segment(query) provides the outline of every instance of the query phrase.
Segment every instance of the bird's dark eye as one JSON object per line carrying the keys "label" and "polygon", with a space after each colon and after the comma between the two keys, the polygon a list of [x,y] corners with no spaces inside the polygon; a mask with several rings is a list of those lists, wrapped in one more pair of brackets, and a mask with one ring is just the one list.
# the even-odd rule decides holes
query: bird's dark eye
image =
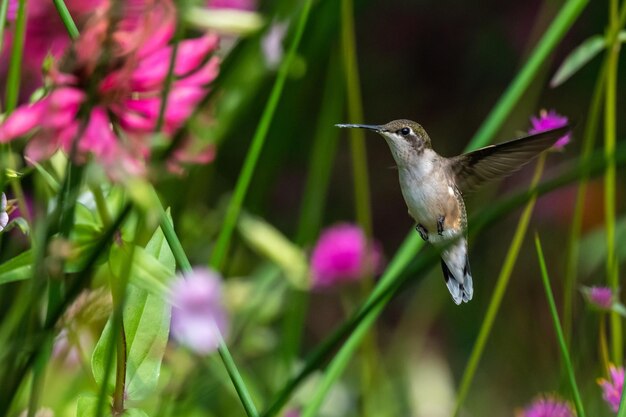
{"label": "bird's dark eye", "polygon": [[409,135],[411,131],[411,129],[407,127],[403,127],[405,128],[400,129],[399,133],[405,136]]}

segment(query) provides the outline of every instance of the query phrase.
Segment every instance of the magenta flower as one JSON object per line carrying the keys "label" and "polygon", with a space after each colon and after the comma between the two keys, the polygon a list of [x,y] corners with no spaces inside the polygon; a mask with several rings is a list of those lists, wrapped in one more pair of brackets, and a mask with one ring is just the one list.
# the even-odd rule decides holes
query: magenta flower
{"label": "magenta flower", "polygon": [[618,411],[622,394],[624,379],[624,368],[611,365],[609,368],[609,380],[600,377],[597,382],[603,390],[603,398],[609,406],[614,412]]}
{"label": "magenta flower", "polygon": [[339,224],[323,231],[312,253],[311,262],[312,278],[314,287],[327,287],[342,283],[354,281],[376,272],[381,265],[381,254],[377,246],[367,241],[366,237],[362,230],[357,226],[349,224]]}
{"label": "magenta flower", "polygon": [[[543,109],[539,112],[539,117],[531,117],[532,126],[528,133],[532,134],[539,133],[548,130],[564,126],[568,123],[568,118],[557,113],[553,110],[547,111]],[[557,140],[552,148],[556,150],[561,150],[570,142],[572,134],[568,133]]]}
{"label": "magenta flower", "polygon": [[517,413],[517,417],[575,417],[575,414],[571,407],[568,403],[553,396],[538,396],[533,402],[520,412]]}
{"label": "magenta flower", "polygon": [[210,269],[198,268],[183,276],[179,275],[171,286],[172,293],[171,297],[172,311],[171,330],[173,338],[183,345],[200,354],[207,354],[217,350],[221,335],[226,335],[228,327],[228,318],[223,302],[221,277]]}
{"label": "magenta flower", "polygon": [[7,199],[5,194],[4,193],[0,193],[0,232],[4,230],[4,229],[7,225],[9,220],[9,216],[7,210]]}
{"label": "magenta flower", "polygon": [[[123,3],[130,9],[114,29],[105,68],[99,68],[100,54],[93,51],[101,51],[106,43],[109,24],[106,9],[99,9],[71,50],[72,61],[54,65],[49,74],[52,86],[50,93],[35,103],[20,107],[0,125],[0,144],[28,134],[33,134],[26,148],[26,155],[36,161],[49,158],[58,148],[69,154],[75,145],[77,163],[86,162],[90,155],[101,164],[112,179],[121,180],[130,175],[143,175],[150,152],[150,138],[156,128],[162,101],[161,94],[165,84],[173,47],[169,43],[173,35],[176,11],[172,2],[164,0],[145,4]],[[218,45],[217,35],[206,35],[198,38],[181,41],[174,66],[174,80],[167,100],[162,129],[164,133],[170,134],[180,127],[206,93],[209,85],[216,77],[219,69],[219,59],[212,55]],[[95,81],[97,88],[90,102],[86,88]],[[80,118],[80,110],[89,105],[90,113]],[[178,161],[185,161],[185,155],[178,154]]]}
{"label": "magenta flower", "polygon": [[592,287],[582,287],[581,290],[584,296],[588,302],[597,308],[603,310],[607,310],[611,309],[614,301],[614,297],[613,293],[611,289],[607,287],[602,287],[594,286]]}

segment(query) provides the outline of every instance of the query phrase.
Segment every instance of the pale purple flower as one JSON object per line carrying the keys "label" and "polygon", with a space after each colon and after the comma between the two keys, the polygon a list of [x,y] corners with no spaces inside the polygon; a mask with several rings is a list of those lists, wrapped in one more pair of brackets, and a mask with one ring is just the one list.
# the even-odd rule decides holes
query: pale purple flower
{"label": "pale purple flower", "polygon": [[7,225],[9,220],[9,216],[7,210],[7,199],[5,194],[1,192],[0,197],[0,232],[4,230],[4,229]]}
{"label": "pale purple flower", "polygon": [[261,46],[266,63],[269,68],[274,69],[278,67],[282,59],[284,52],[283,45],[283,41],[288,27],[287,23],[273,23],[267,32],[263,37],[261,41]]}
{"label": "pale purple flower", "polygon": [[172,293],[171,297],[172,311],[171,330],[173,338],[183,345],[200,354],[207,354],[216,350],[220,340],[227,332],[229,323],[227,313],[224,306],[222,294],[222,284],[220,276],[213,271],[205,268],[196,268],[191,272],[184,275],[179,275],[172,284],[171,289]]}
{"label": "pale purple flower", "polygon": [[581,290],[584,296],[589,303],[598,308],[602,310],[607,310],[611,309],[614,301],[614,297],[613,292],[611,288],[605,287],[594,286],[590,287],[583,287]]}
{"label": "pale purple flower", "polygon": [[622,394],[624,379],[624,367],[616,367],[613,365],[609,365],[609,379],[599,378],[597,382],[603,390],[603,398],[609,406],[614,412],[618,411]]}
{"label": "pale purple flower", "polygon": [[242,10],[252,11],[256,9],[256,0],[207,0],[207,6],[213,8],[233,9]]}
{"label": "pale purple flower", "polygon": [[[553,110],[547,111],[543,109],[539,112],[539,117],[531,117],[532,128],[528,130],[530,134],[533,134],[561,127],[568,123],[568,118],[557,113]],[[571,140],[571,135],[569,132],[557,140],[551,149],[559,150],[563,149]]]}
{"label": "pale purple flower", "polygon": [[539,396],[529,405],[518,413],[516,417],[575,417],[575,413],[570,405],[566,402],[554,396]]}
{"label": "pale purple flower", "polygon": [[377,271],[381,262],[380,251],[376,245],[368,241],[364,233],[358,226],[349,224],[338,224],[323,231],[313,251],[311,259],[311,270],[314,287],[327,287],[342,283],[358,280]]}
{"label": "pale purple flower", "polygon": [[[108,37],[109,26],[107,2],[96,13],[72,48],[71,62],[54,63],[48,75],[53,87],[48,95],[36,102],[16,109],[0,126],[0,143],[8,142],[24,135],[33,134],[26,148],[26,155],[35,161],[49,158],[58,148],[69,154],[76,140],[76,163],[86,162],[91,155],[101,164],[112,179],[123,180],[130,175],[143,175],[150,155],[152,134],[156,128],[162,101],[161,96],[166,80],[173,47],[170,43],[175,29],[175,7],[171,0],[140,2],[136,1],[124,3],[128,10],[111,35],[114,43],[103,75],[96,72],[101,50]],[[208,85],[216,78],[219,68],[219,59],[214,55],[219,39],[213,33],[180,42],[174,67],[174,79],[167,99],[162,128],[164,133],[171,134],[183,124],[208,91]],[[85,123],[79,116],[79,111],[88,101],[86,88],[95,78],[98,88]],[[176,163],[191,159],[175,152]]]}

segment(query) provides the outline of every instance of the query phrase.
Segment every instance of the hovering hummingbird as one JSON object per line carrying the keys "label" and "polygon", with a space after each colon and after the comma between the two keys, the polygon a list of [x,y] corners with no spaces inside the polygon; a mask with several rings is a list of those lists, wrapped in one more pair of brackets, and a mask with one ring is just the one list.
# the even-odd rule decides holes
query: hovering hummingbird
{"label": "hovering hummingbird", "polygon": [[441,156],[433,150],[430,138],[421,125],[409,120],[396,120],[383,125],[337,124],[341,128],[361,128],[371,130],[384,137],[398,166],[400,187],[410,215],[417,223],[416,228],[422,239],[440,248],[441,264],[445,281],[455,303],[468,302],[473,297],[473,285],[468,256],[466,231],[467,219],[463,195],[486,181],[502,177],[512,173],[550,147],[571,128],[566,126],[479,149],[475,151],[449,158]]}

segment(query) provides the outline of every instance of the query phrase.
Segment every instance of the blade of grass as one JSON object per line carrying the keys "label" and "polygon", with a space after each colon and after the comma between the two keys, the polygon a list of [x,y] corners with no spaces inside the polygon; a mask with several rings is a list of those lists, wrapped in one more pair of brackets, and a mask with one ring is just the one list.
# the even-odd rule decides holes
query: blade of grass
{"label": "blade of grass", "polygon": [[[587,178],[583,177],[578,186],[575,206],[568,239],[566,271],[565,275],[563,293],[564,300],[563,307],[563,326],[566,342],[569,347],[571,334],[573,302],[578,270],[579,246],[587,187]],[[581,156],[583,160],[588,159],[593,151],[598,126],[606,76],[606,60],[597,79],[590,105],[589,114],[585,128]]]}
{"label": "blade of grass", "polygon": [[569,0],[563,6],[546,31],[520,71],[492,109],[485,121],[470,140],[470,148],[478,148],[486,145],[495,135],[513,109],[515,105],[534,79],[542,65],[578,17],[584,8],[588,4],[588,0]]}
{"label": "blade of grass", "polygon": [[79,36],[79,32],[64,1],[62,0],[52,0],[62,21],[71,39],[76,40]]}
{"label": "blade of grass", "polygon": [[[7,19],[8,10],[8,6],[9,0],[2,0],[0,3],[0,54],[2,51],[2,49],[4,45],[4,31]],[[0,109],[1,111],[1,107],[0,105]]]}
{"label": "blade of grass", "polygon": [[[471,353],[462,377],[453,415],[458,416],[471,386],[485,347],[490,334],[515,265],[536,203],[537,196],[535,193],[526,206],[518,222],[515,233],[510,245],[501,270],[496,282],[496,286],[480,328],[479,333]],[[531,190],[535,189],[543,173],[546,156],[544,152],[539,158],[530,187]]]}
{"label": "blade of grass", "polygon": [[222,268],[237,220],[250,183],[266,137],[284,87],[289,70],[294,58],[304,32],[313,0],[305,0],[297,24],[294,37],[287,54],[280,68],[275,82],[246,156],[243,167],[236,184],[235,190],[227,209],[225,218],[210,260],[210,265],[217,270]]}
{"label": "blade of grass", "polygon": [[[616,138],[617,74],[620,42],[618,38],[620,27],[618,13],[617,0],[609,0],[609,31],[607,39],[608,50],[605,101],[604,138],[604,148],[607,155],[613,154],[615,150]],[[604,180],[604,205],[607,246],[607,282],[614,292],[618,294],[619,284],[619,264],[617,259],[615,243],[616,181],[616,165],[612,161],[607,167]],[[623,361],[623,342],[621,317],[615,311],[610,314],[612,359],[616,365],[621,365]]]}
{"label": "blade of grass", "polygon": [[[259,415],[249,392],[238,370],[230,352],[225,342],[220,335],[219,340],[218,352],[237,392],[248,417],[256,417]],[[156,208],[159,212],[161,220],[160,224],[166,239],[171,249],[177,264],[183,272],[190,272],[192,268],[187,256],[177,235],[154,189],[152,189]],[[216,326],[215,330],[219,336],[219,331]]]}
{"label": "blade of grass", "polygon": [[574,371],[569,352],[566,345],[556,306],[550,284],[547,270],[540,240],[537,232],[535,235],[535,243],[541,271],[541,276],[553,321],[563,363],[564,363],[566,368],[571,390],[574,398],[574,402],[578,417],[585,417],[585,413],[579,390],[576,381]]}
{"label": "blade of grass", "polygon": [[[350,123],[363,123],[363,113],[360,86],[360,80],[357,59],[354,23],[354,9],[352,0],[341,0],[341,43],[347,95],[348,115]],[[354,193],[357,221],[367,236],[372,236],[372,227],[367,160],[364,131],[360,129],[349,129],[354,185]]]}

